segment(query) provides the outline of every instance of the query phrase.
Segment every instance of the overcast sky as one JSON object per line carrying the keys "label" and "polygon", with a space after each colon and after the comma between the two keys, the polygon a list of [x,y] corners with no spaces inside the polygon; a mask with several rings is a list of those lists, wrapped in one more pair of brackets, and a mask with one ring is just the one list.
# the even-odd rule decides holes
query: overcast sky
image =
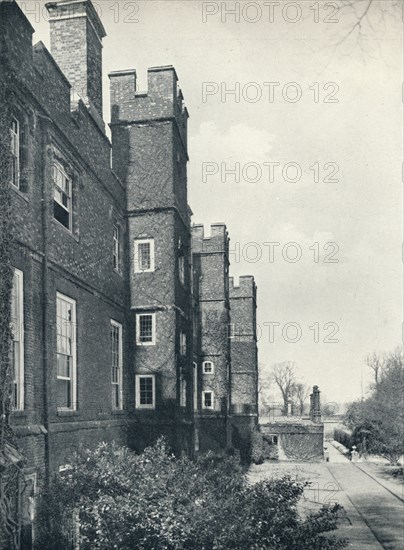
{"label": "overcast sky", "polygon": [[[266,372],[274,362],[295,361],[300,378],[311,385],[318,384],[329,401],[347,401],[361,396],[361,372],[365,389],[370,378],[362,360],[369,351],[392,349],[401,343],[402,303],[402,181],[402,24],[393,1],[374,2],[361,26],[362,38],[353,11],[340,10],[338,2],[250,2],[226,2],[227,10],[239,7],[239,16],[225,12],[221,2],[173,1],[97,1],[108,36],[104,41],[105,105],[109,102],[107,72],[120,69],[137,68],[140,89],[146,89],[146,67],[172,64],[176,68],[189,112],[189,199],[195,222],[208,224],[219,221],[226,222],[231,239],[231,274],[254,274],[258,285],[259,361]],[[40,12],[44,2],[27,1],[23,7],[37,31],[33,39],[49,44],[48,24]],[[356,13],[361,14],[368,0],[359,2]],[[227,171],[240,168],[240,181]],[[271,343],[269,322],[275,324]],[[227,92],[240,89],[239,98]]]}

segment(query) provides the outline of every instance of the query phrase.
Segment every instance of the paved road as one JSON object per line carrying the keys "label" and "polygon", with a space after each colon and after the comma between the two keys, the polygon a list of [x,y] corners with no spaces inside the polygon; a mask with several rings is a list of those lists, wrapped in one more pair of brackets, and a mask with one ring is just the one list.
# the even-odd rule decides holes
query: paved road
{"label": "paved road", "polygon": [[348,549],[357,550],[404,550],[404,502],[392,494],[385,488],[348,460],[336,449],[329,444],[330,462],[306,463],[289,462],[269,463],[253,468],[250,474],[250,478],[252,482],[269,477],[283,475],[287,473],[301,480],[310,480],[312,484],[311,488],[307,489],[301,506],[310,510],[324,503],[330,503],[337,502],[343,506],[345,511],[336,535],[349,541]]}
{"label": "paved road", "polygon": [[[383,548],[387,550],[404,550],[404,502],[394,495],[356,466],[342,456],[337,450],[330,446],[330,462],[326,464],[329,471],[345,497],[345,505],[348,517],[351,521],[351,529],[345,528],[348,537],[348,531],[352,531],[351,536],[351,547],[360,550],[364,548]],[[364,527],[361,523],[365,524],[368,528],[366,533]],[[353,546],[352,534],[356,540]],[[369,532],[373,535],[373,542]]]}

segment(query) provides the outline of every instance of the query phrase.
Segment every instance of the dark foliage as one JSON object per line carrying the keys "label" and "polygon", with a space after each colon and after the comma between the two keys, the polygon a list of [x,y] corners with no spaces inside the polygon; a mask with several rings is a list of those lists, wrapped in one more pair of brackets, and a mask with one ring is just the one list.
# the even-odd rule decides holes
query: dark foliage
{"label": "dark foliage", "polygon": [[376,454],[383,456],[392,464],[396,464],[398,459],[404,452],[404,370],[401,352],[398,348],[397,350],[385,356],[383,364],[378,373],[377,382],[374,387],[372,394],[367,400],[351,403],[346,413],[344,422],[353,431],[349,446],[356,445],[360,452]]}
{"label": "dark foliage", "polygon": [[84,451],[71,461],[72,469],[62,478],[55,479],[50,494],[43,497],[40,515],[51,514],[51,529],[37,534],[37,549],[54,550],[66,547],[69,535],[65,519],[75,514],[80,517],[80,548],[87,550],[105,549],[134,550],[253,550],[276,549],[282,550],[329,549],[343,548],[345,544],[326,534],[336,528],[339,506],[325,507],[304,519],[299,516],[296,506],[304,490],[304,485],[289,478],[265,481],[252,486],[248,483],[238,460],[234,457],[218,457],[210,453],[193,461],[187,458],[176,458],[169,453],[164,440],[160,440],[154,447],[146,449],[141,455],[136,455],[127,449],[104,444],[93,451]]}

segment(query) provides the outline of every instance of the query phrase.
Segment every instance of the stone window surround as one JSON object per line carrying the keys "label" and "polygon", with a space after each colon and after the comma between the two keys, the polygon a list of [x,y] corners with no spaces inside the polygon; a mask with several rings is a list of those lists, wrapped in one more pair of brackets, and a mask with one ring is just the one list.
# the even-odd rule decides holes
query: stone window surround
{"label": "stone window surround", "polygon": [[[155,272],[155,253],[154,238],[147,238],[143,239],[134,239],[134,272],[138,273]],[[140,257],[139,246],[142,245],[146,245],[149,244],[149,267],[145,269],[142,268],[143,259]]]}
{"label": "stone window surround", "polygon": [[[152,346],[156,344],[156,313],[155,312],[151,313],[140,313],[136,314],[136,346]],[[142,341],[141,337],[141,333],[140,326],[142,317],[151,317],[151,341]]]}
{"label": "stone window surround", "polygon": [[[15,341],[19,343],[18,365],[16,365],[16,379],[14,380],[15,388],[15,399],[16,403],[13,409],[15,411],[24,411],[24,329],[24,273],[18,269],[14,269],[13,285],[13,292],[12,303],[13,304],[14,294],[17,299],[17,318],[13,321],[18,324],[17,330],[18,336],[18,340]],[[15,358],[13,354],[13,361]]]}
{"label": "stone window surround", "polygon": [[[203,374],[208,375],[213,375],[214,373],[214,364],[213,362],[209,360],[205,360],[202,364],[202,370]],[[210,365],[210,370],[207,369],[207,365]]]}
{"label": "stone window surround", "polygon": [[[137,374],[135,378],[136,378],[136,396],[135,405],[136,409],[144,409],[155,410],[156,406],[156,380],[154,374]],[[147,379],[152,381],[152,403],[141,403],[141,390],[140,385],[141,379]]]}
{"label": "stone window surround", "polygon": [[[72,317],[70,321],[72,326],[71,357],[72,361],[70,378],[71,388],[71,406],[58,406],[58,411],[77,411],[77,360],[76,337],[76,300],[73,299],[57,291],[56,298],[56,309],[59,300],[65,302],[71,306]],[[57,379],[63,379],[57,375]],[[56,355],[58,355],[58,351],[56,349]],[[56,319],[56,325],[57,323],[57,317]],[[57,335],[57,341],[58,339],[58,333]]]}
{"label": "stone window surround", "polygon": [[[123,381],[122,383],[123,375],[123,328],[122,324],[112,319],[110,320],[111,327],[111,377],[112,391],[116,385],[118,388],[118,404],[111,401],[113,410],[123,410]],[[118,350],[116,350],[118,357],[117,365],[114,361],[112,344],[113,344],[112,340],[113,330],[117,330],[118,340]],[[113,369],[117,369],[117,379],[115,382]]]}
{"label": "stone window surround", "polygon": [[[204,409],[213,410],[214,408],[214,392],[211,390],[205,390],[207,391],[202,391],[202,408]],[[210,395],[210,404],[208,407],[206,404],[206,399],[207,395]]]}

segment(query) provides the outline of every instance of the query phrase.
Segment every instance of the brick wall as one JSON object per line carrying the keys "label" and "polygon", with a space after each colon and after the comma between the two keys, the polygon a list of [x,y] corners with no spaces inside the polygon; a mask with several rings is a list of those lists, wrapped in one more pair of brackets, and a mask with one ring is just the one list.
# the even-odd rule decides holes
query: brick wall
{"label": "brick wall", "polygon": [[47,8],[50,16],[50,23],[51,49],[55,60],[71,84],[74,92],[80,96],[84,101],[92,104],[102,118],[102,39],[106,34],[102,24],[91,3],[85,1],[79,2],[67,1],[62,3],[49,4]]}
{"label": "brick wall", "polygon": [[[113,166],[125,185],[127,193],[130,301],[133,336],[136,331],[136,315],[142,313],[156,313],[156,340],[154,345],[148,346],[133,345],[132,367],[137,374],[154,374],[156,382],[156,411],[137,411],[143,422],[155,427],[155,421],[162,427],[168,423],[181,425],[184,420],[192,418],[192,314],[190,263],[190,223],[188,214],[186,164],[188,160],[184,129],[186,122],[183,105],[179,113],[177,105],[183,99],[178,97],[176,73],[172,67],[148,70],[148,92],[141,94],[135,93],[136,83],[136,71],[123,71],[110,74],[112,117]],[[154,269],[149,272],[136,273],[134,268],[135,262],[135,240],[152,239],[154,248]],[[187,381],[187,408],[180,407],[180,376]],[[184,256],[185,274],[184,284],[179,281],[179,255]],[[180,332],[187,336],[187,355],[180,355]],[[187,429],[189,445],[192,430],[190,424]]]}
{"label": "brick wall", "polygon": [[[198,367],[198,389],[200,408],[196,420],[196,428],[198,432],[199,451],[225,449],[230,443],[229,419],[230,389],[230,346],[229,333],[230,317],[228,275],[229,267],[228,252],[229,242],[226,225],[220,223],[211,225],[210,232],[210,237],[206,237],[203,225],[192,225],[192,242],[194,294],[197,304],[198,321],[197,326],[198,336],[195,340],[195,344],[198,348],[198,356],[196,360]],[[204,408],[203,393],[209,391],[214,393],[213,409]],[[203,371],[203,364],[206,360],[213,363],[213,373],[207,375]]]}
{"label": "brick wall", "polygon": [[[214,364],[214,374],[202,374],[201,391],[213,391],[215,399],[215,408],[217,412],[225,412],[228,406],[230,390],[229,384],[230,352],[229,330],[230,320],[228,277],[229,264],[228,259],[228,236],[225,224],[216,224],[211,226],[211,237],[205,237],[203,226],[197,225],[192,226],[192,249],[195,267],[200,271],[194,274],[199,280],[200,336],[200,362],[211,360]],[[205,413],[210,414],[210,411],[201,411]]]}
{"label": "brick wall", "polygon": [[[41,42],[32,48],[32,28],[16,4],[1,2],[2,16],[0,23],[14,75],[15,97],[14,113],[22,129],[21,190],[11,189],[17,246],[12,264],[24,273],[25,389],[25,411],[13,414],[13,422],[30,465],[37,469],[40,480],[45,478],[45,463],[52,471],[69,460],[69,454],[83,445],[93,447],[103,440],[127,443],[139,451],[164,433],[175,450],[185,449],[191,452],[194,426],[198,427],[199,449],[222,449],[229,444],[230,364],[230,341],[228,335],[230,319],[228,237],[224,223],[211,226],[211,238],[206,238],[200,226],[193,227],[191,244],[190,211],[187,202],[187,113],[173,67],[156,67],[148,70],[148,93],[136,93],[136,71],[111,73],[112,145],[106,137],[101,116],[101,51],[99,41],[104,29],[87,1],[74,4],[84,10],[83,18],[52,19],[52,50],[61,67]],[[56,400],[56,292],[76,300],[77,326],[77,411],[58,412]],[[73,223],[71,233],[53,217],[53,164],[59,162],[73,182]],[[110,319],[123,325],[123,411],[115,412],[111,406],[111,362]],[[156,374],[156,411],[135,409],[135,373]],[[153,238],[155,243],[155,272],[135,274],[133,240],[137,238]],[[136,346],[136,313],[156,311],[156,346]],[[216,408],[193,417],[193,361],[197,363],[199,404],[202,390],[214,390]],[[121,264],[118,272],[112,267],[113,226],[119,224],[121,236]],[[187,408],[180,407],[180,376],[187,380]],[[201,363],[210,359],[215,365],[215,376],[202,375]],[[183,357],[180,353],[180,332],[187,336],[187,352]],[[184,256],[185,281],[179,281],[179,257]],[[72,87],[80,90],[84,101],[70,98]],[[237,354],[253,357],[253,346]],[[193,311],[198,313],[193,324]],[[110,165],[111,148],[113,171]]]}
{"label": "brick wall", "polygon": [[256,322],[256,286],[253,276],[242,276],[239,280],[239,285],[235,286],[233,278],[230,278],[230,310],[233,335],[230,341],[231,355],[232,409],[234,414],[257,414],[257,400],[258,368]]}
{"label": "brick wall", "polygon": [[[95,445],[104,439],[126,442],[127,433],[123,417],[111,409],[111,368],[110,319],[123,323],[124,331],[123,361],[126,367],[129,346],[128,319],[127,251],[124,243],[126,232],[126,190],[110,169],[110,145],[99,124],[83,104],[70,105],[70,85],[42,43],[32,48],[32,29],[16,4],[1,5],[9,58],[14,71],[15,98],[14,113],[23,129],[22,190],[11,189],[15,234],[17,243],[12,264],[24,273],[24,309],[25,411],[14,413],[12,420],[29,465],[37,468],[39,477],[44,477],[46,438],[49,442],[51,469],[65,462],[68,454],[81,445]],[[62,292],[77,302],[77,371],[78,411],[65,416],[57,412],[56,393],[56,292]],[[70,234],[53,216],[53,196],[52,167],[55,158],[64,162],[73,180],[73,230]],[[119,223],[122,229],[122,259],[121,274],[114,271],[112,260],[112,232],[114,223]],[[134,408],[134,381],[131,371],[124,371],[124,405]],[[49,418],[45,413],[45,397],[49,403]]]}
{"label": "brick wall", "polygon": [[303,422],[283,422],[279,421],[266,424],[260,425],[260,431],[264,437],[277,438],[277,443],[279,451],[279,456],[281,459],[302,460],[306,460],[310,461],[323,459],[324,436],[324,425],[321,423],[313,423],[309,421]]}

